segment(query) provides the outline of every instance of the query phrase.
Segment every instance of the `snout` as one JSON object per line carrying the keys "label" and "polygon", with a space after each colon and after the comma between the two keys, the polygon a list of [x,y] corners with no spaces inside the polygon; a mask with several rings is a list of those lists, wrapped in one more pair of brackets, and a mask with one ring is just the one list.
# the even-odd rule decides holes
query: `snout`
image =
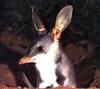
{"label": "snout", "polygon": [[27,56],[29,55],[22,57],[19,62],[20,65],[24,64],[29,63],[32,58],[32,56]]}

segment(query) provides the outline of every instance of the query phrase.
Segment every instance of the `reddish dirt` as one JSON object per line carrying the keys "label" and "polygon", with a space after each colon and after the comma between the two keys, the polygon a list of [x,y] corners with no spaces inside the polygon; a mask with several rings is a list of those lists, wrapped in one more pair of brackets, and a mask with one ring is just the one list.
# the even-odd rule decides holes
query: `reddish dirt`
{"label": "reddish dirt", "polygon": [[[50,89],[100,89],[98,88],[93,87],[87,88],[76,88],[64,87],[58,87],[56,88],[47,88]],[[2,86],[4,87],[0,87],[0,89],[30,89],[26,87],[23,88],[19,87],[8,87]],[[33,87],[32,89],[34,89]],[[37,88],[36,87],[36,89],[37,89]],[[45,87],[45,89],[46,89],[46,88]]]}

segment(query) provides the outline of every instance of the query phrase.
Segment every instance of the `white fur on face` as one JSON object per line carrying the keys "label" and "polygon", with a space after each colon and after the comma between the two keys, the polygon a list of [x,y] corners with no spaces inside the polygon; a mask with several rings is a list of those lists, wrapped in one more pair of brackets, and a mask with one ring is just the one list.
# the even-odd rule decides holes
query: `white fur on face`
{"label": "white fur on face", "polygon": [[32,58],[30,62],[35,62],[36,64],[36,68],[39,70],[40,74],[41,77],[43,81],[40,85],[39,88],[44,88],[48,86],[55,85],[53,86],[58,86],[58,84],[56,82],[57,77],[55,73],[55,70],[57,66],[55,63],[56,60],[58,55],[59,55],[59,45],[58,41],[54,41],[56,42],[52,43],[50,49],[47,53],[48,54],[42,53],[43,54],[38,54]]}

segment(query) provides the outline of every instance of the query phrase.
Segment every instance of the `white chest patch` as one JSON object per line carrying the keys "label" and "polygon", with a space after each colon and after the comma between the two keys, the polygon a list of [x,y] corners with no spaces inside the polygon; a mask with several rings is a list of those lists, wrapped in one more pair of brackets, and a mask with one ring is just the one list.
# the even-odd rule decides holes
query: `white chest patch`
{"label": "white chest patch", "polygon": [[48,86],[50,86],[54,84],[58,85],[57,84],[56,81],[57,77],[55,73],[55,70],[57,65],[55,63],[55,59],[56,61],[58,54],[59,56],[59,51],[58,47],[59,47],[57,42],[56,42],[52,44],[50,48],[50,49],[47,54],[41,53],[43,54],[39,54],[34,57],[37,58],[33,61],[36,63],[36,68],[39,70],[40,74],[41,77],[43,81],[40,85],[39,88],[44,88]]}
{"label": "white chest patch", "polygon": [[[55,70],[56,66],[55,64],[52,60],[48,60],[52,57],[49,57],[45,55],[41,58],[44,58],[41,60],[44,60],[36,64],[36,68],[39,70],[40,74],[40,75],[42,79],[45,84],[46,85],[42,84],[44,85],[40,85],[40,88],[44,88],[48,86],[51,86],[54,82],[55,84],[56,78]],[[46,59],[46,60],[45,61],[45,59]]]}

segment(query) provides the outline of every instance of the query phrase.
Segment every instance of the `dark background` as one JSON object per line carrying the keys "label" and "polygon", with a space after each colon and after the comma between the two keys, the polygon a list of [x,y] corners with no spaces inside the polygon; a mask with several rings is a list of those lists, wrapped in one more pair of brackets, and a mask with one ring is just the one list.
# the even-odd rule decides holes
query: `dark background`
{"label": "dark background", "polygon": [[[93,86],[100,87],[100,1],[98,0],[0,0],[0,63],[3,64],[8,65],[9,70],[13,72],[15,76],[17,81],[17,85],[24,85],[20,76],[21,74],[20,69],[18,63],[19,59],[26,54],[29,50],[33,40],[37,37],[37,31],[33,29],[32,18],[32,6],[34,6],[37,8],[37,12],[48,32],[51,31],[51,30],[54,25],[55,20],[56,16],[60,9],[67,5],[72,5],[74,9],[73,14],[72,20],[68,28],[64,31],[62,35],[61,42],[65,52],[67,53],[71,60],[75,69],[79,86],[80,87],[88,87]],[[1,77],[0,79],[6,82],[7,80],[6,79],[2,79],[2,72],[0,76]],[[7,82],[7,86],[8,84],[9,86],[11,85]],[[32,76],[30,72],[28,73]],[[6,73],[5,75],[3,77],[5,77]],[[27,67],[29,66],[24,66]]]}

